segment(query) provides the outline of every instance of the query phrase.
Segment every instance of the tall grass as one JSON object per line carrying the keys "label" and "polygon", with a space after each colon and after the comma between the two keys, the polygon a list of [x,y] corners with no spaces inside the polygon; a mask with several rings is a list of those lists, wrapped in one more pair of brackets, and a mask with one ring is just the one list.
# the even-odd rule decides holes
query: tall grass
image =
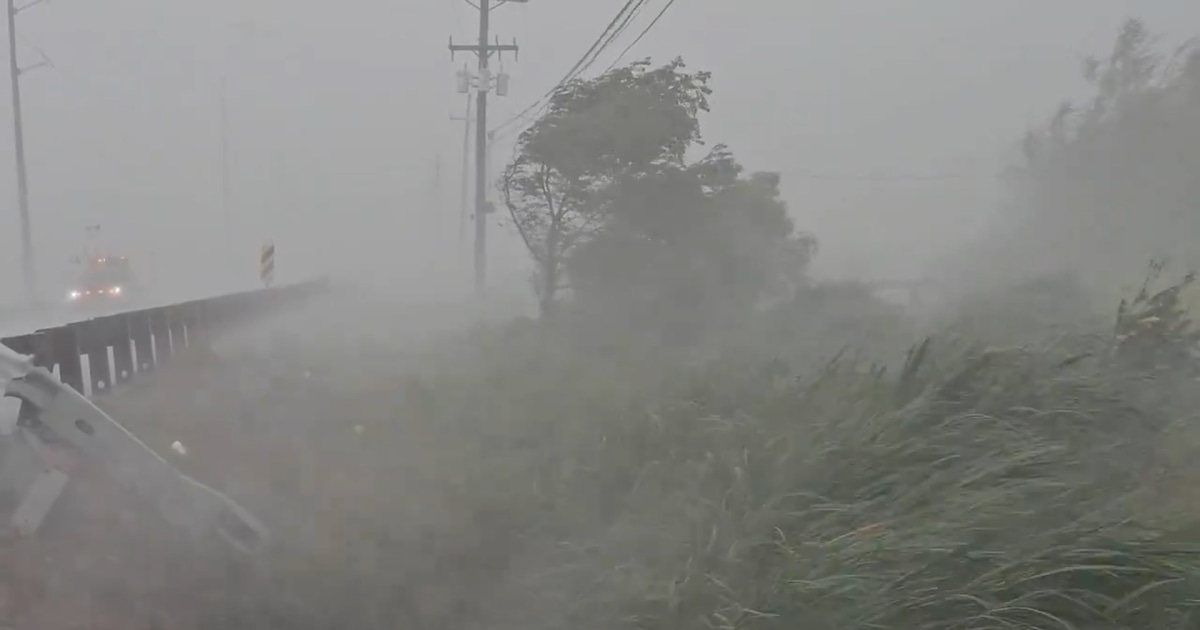
{"label": "tall grass", "polygon": [[[448,442],[463,452],[462,484],[499,536],[491,541],[510,556],[490,589],[469,594],[478,601],[471,620],[482,628],[907,628],[1192,628],[1192,609],[1200,600],[1200,547],[1174,533],[1191,527],[1186,518],[1165,524],[1146,499],[1149,482],[1162,463],[1163,439],[1177,418],[1164,397],[1142,400],[1149,373],[1128,355],[1114,359],[1129,343],[1120,330],[1111,335],[1069,336],[1038,345],[991,351],[936,339],[917,345],[900,371],[852,360],[836,360],[804,373],[775,360],[674,368],[650,362],[620,363],[624,353],[574,355],[561,344],[524,344],[525,354],[504,351],[495,364],[480,356],[476,373],[429,380],[408,396]],[[1140,322],[1170,293],[1139,297]],[[1137,353],[1163,352],[1188,339],[1160,338]],[[1132,317],[1123,310],[1118,329]]]}
{"label": "tall grass", "polygon": [[[296,627],[557,629],[984,629],[1166,629],[1198,627],[1200,560],[1194,497],[1183,491],[1200,477],[1189,462],[1195,447],[1192,327],[1178,303],[1178,284],[1156,292],[1148,287],[1120,309],[1114,326],[994,349],[959,331],[924,340],[893,360],[860,358],[912,336],[889,309],[837,315],[824,300],[783,305],[700,347],[656,346],[644,337],[601,335],[567,321],[543,327],[529,322],[470,336],[415,359],[420,366],[369,380],[387,361],[382,355],[353,376],[333,369],[310,378],[298,374],[316,358],[289,355],[266,400],[242,401],[243,409],[206,407],[207,416],[237,418],[238,453],[205,472],[255,486],[242,495],[267,512],[282,540],[272,560],[275,588],[306,604]],[[191,428],[210,432],[215,447],[232,432],[230,424]],[[281,447],[281,434],[254,435],[253,427],[272,423],[287,434],[291,446]],[[873,303],[846,289],[838,300],[869,310]]]}

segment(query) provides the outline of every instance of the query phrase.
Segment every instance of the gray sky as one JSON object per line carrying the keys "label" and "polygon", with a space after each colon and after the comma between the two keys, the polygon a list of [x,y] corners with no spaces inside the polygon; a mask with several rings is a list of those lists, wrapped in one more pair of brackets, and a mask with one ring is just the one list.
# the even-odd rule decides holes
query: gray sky
{"label": "gray sky", "polygon": [[[465,42],[475,33],[475,13],[461,0],[364,0],[336,3],[307,0],[217,0],[201,3],[165,3],[158,0],[55,1],[29,9],[19,17],[22,63],[34,63],[42,49],[56,64],[23,77],[32,206],[43,284],[51,295],[70,277],[67,260],[81,244],[84,224],[101,223],[105,241],[135,256],[147,277],[198,292],[253,284],[259,240],[268,235],[278,242],[280,281],[333,271],[433,290],[425,278],[451,279],[456,289],[469,286],[457,241],[457,193],[462,126],[447,117],[462,113],[463,97],[454,91],[454,70],[446,48],[449,34]],[[1078,85],[1082,56],[1106,50],[1123,18],[1140,16],[1172,42],[1200,32],[1200,3],[1187,0],[1117,0],[941,0],[883,1],[681,0],[629,56],[682,57],[694,68],[714,71],[714,112],[705,122],[709,141],[727,143],[750,168],[782,171],[787,197],[800,225],[821,237],[820,269],[825,273],[893,277],[915,275],[938,251],[978,230],[994,205],[995,186],[989,175],[1028,123],[1041,118]],[[623,0],[533,0],[494,11],[493,31],[506,41],[515,36],[523,49],[519,62],[504,62],[512,78],[511,94],[494,105],[496,122],[540,96],[572,65],[621,5]],[[8,110],[0,136],[0,287],[19,292],[19,248]],[[496,284],[522,282],[527,274],[516,237],[493,224],[493,277]],[[232,218],[220,209],[220,77],[226,77],[231,136]],[[604,68],[664,2],[651,0],[647,13],[592,69]],[[927,181],[903,179],[948,173],[965,177]],[[495,164],[501,166],[511,147],[498,146]],[[435,160],[441,156],[440,188],[435,195]]]}

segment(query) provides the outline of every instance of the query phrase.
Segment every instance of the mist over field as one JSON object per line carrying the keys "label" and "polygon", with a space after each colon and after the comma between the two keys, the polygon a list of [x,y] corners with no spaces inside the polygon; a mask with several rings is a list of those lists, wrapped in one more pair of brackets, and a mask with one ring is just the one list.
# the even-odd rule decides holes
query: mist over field
{"label": "mist over field", "polygon": [[[96,399],[96,404],[181,471],[228,494],[260,518],[272,534],[268,549],[244,557],[187,536],[98,470],[76,473],[42,531],[25,538],[0,528],[0,628],[147,628],[773,629],[1196,628],[1200,582],[1196,406],[1200,401],[1200,331],[1193,323],[1200,208],[1200,51],[1191,42],[1200,5],[1166,0],[972,3],[933,0],[900,11],[844,5],[653,0],[545,6],[513,0],[491,7],[491,33],[522,48],[491,61],[511,84],[491,86],[485,189],[486,279],[475,291],[474,238],[474,138],[455,79],[462,66],[481,84],[470,52],[448,61],[445,34],[470,44],[479,10],[466,3],[319,5],[309,2],[170,6],[123,0],[105,5],[39,4],[20,11],[22,68],[46,55],[54,65],[22,74],[40,307],[24,309],[17,211],[0,215],[1,332],[76,313],[56,305],[80,273],[72,258],[93,250],[129,255],[144,282],[130,309],[256,288],[260,244],[275,242],[279,285],[326,277],[330,288],[313,299],[196,343],[173,363]],[[0,515],[6,516],[39,465],[0,422]]]}

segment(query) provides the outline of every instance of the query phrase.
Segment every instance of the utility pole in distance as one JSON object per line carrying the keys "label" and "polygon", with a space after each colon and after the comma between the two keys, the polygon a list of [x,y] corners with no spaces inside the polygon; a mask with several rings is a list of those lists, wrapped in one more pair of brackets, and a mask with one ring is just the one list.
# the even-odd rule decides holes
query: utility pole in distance
{"label": "utility pole in distance", "polygon": [[[479,32],[477,45],[454,45],[452,38],[449,47],[452,59],[455,52],[474,52],[478,59],[478,80],[476,99],[475,144],[476,162],[475,219],[475,248],[474,257],[475,289],[478,297],[483,298],[486,281],[486,251],[487,203],[486,199],[487,181],[486,157],[487,147],[487,95],[492,83],[489,67],[489,58],[493,52],[500,54],[506,51],[516,54],[518,50],[516,43],[505,45],[488,43],[489,34],[490,0],[478,0],[479,17]],[[506,80],[497,82],[498,96],[507,90]],[[524,3],[528,0],[500,0],[495,7],[511,2]]]}
{"label": "utility pole in distance", "polygon": [[452,121],[464,121],[464,130],[461,163],[461,186],[460,209],[458,237],[459,241],[460,253],[465,242],[465,232],[468,203],[469,181],[470,176],[469,169],[470,135],[472,124],[472,98],[468,88],[466,92],[466,106],[464,116],[458,117],[453,115],[449,116]]}
{"label": "utility pole in distance", "polygon": [[44,0],[34,0],[18,7],[13,0],[7,0],[9,65],[14,133],[14,144],[17,182],[18,202],[22,243],[22,268],[27,301],[31,305],[38,303],[38,292],[29,204],[21,103],[20,84],[21,75],[36,68],[51,65],[50,60],[43,55],[41,61],[27,68],[19,67],[17,57],[17,41],[16,20],[18,13],[39,3]]}

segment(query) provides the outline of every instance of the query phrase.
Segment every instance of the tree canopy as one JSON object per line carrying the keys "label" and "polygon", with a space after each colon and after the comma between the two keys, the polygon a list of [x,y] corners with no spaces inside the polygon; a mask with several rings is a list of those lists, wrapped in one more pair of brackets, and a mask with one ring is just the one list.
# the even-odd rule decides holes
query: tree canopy
{"label": "tree canopy", "polygon": [[1030,265],[1057,264],[1101,278],[1142,268],[1149,258],[1170,258],[1189,267],[1200,263],[1193,241],[1200,227],[1200,129],[1200,51],[1188,44],[1169,52],[1160,52],[1155,40],[1140,21],[1130,20],[1123,26],[1107,56],[1088,58],[1082,71],[1093,92],[1085,101],[1063,103],[1046,122],[1028,133],[1022,145],[1024,162],[1013,180],[1021,211],[1010,217]]}
{"label": "tree canopy", "polygon": [[690,158],[704,144],[699,117],[709,109],[709,72],[688,72],[681,58],[657,68],[643,60],[592,79],[577,79],[556,91],[545,114],[520,136],[514,157],[501,178],[506,205],[534,261],[543,314],[549,313],[564,288],[582,305],[616,304],[660,310],[667,305],[711,312],[718,305],[749,305],[768,292],[784,289],[799,278],[815,250],[815,239],[797,233],[780,195],[778,174],[746,173],[726,146],[717,144],[696,161]]}

